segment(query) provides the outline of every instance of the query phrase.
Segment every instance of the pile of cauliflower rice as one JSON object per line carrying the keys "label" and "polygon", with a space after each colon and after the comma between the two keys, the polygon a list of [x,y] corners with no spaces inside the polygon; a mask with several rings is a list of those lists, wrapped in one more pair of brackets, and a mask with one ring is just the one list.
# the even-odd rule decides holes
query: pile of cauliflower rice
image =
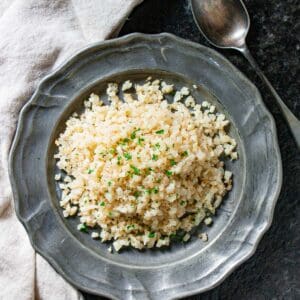
{"label": "pile of cauliflower rice", "polygon": [[[75,113],[66,121],[66,128],[56,141],[58,152],[55,156],[58,168],[67,174],[63,180],[59,173],[55,177],[62,191],[60,204],[65,217],[80,215],[79,230],[90,232],[92,238],[99,238],[102,242],[113,241],[113,246],[116,251],[127,245],[138,249],[168,246],[177,232],[183,232],[182,241],[189,241],[191,229],[203,222],[208,225],[212,222],[212,218],[223,197],[232,187],[232,172],[224,170],[224,162],[219,158],[227,156],[231,159],[237,159],[236,141],[225,132],[229,122],[222,113],[215,113],[215,107],[207,102],[197,105],[187,86],[176,91],[172,84],[149,78],[142,84],[134,84],[130,81],[124,82],[120,87],[114,83],[108,84],[107,93],[110,104],[105,106],[97,94],[91,94],[88,100],[84,102],[85,109],[81,116]],[[166,94],[173,99],[171,103],[167,103]],[[203,233],[199,237],[207,241],[207,235]]]}

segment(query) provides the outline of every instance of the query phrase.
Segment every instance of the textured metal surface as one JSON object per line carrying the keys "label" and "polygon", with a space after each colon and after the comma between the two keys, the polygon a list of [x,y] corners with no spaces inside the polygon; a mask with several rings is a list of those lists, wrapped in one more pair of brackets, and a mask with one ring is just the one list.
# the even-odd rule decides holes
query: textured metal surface
{"label": "textured metal surface", "polygon": [[[236,69],[227,61],[215,52],[205,47],[165,34],[154,36],[146,36],[137,34],[93,46],[76,55],[57,71],[50,75],[42,82],[30,101],[22,111],[10,158],[10,172],[17,214],[27,230],[33,245],[53,266],[61,274],[74,285],[86,291],[119,299],[161,299],[169,299],[207,290],[221,281],[238,265],[254,253],[259,239],[270,225],[275,204],[281,186],[281,164],[274,123],[271,116],[264,107],[257,89]],[[208,97],[230,116],[233,127],[233,133],[238,140],[240,160],[227,166],[235,173],[235,186],[220,210],[219,215],[210,231],[210,241],[205,245],[197,238],[186,244],[178,244],[166,250],[140,251],[130,250],[118,255],[108,253],[105,246],[76,230],[76,222],[64,219],[58,206],[58,195],[54,184],[55,163],[53,156],[55,149],[53,141],[64,126],[64,120],[75,110],[79,108],[85,95],[93,91],[101,92],[108,81],[139,77],[142,73],[156,77],[166,77],[176,81],[181,85],[198,85],[201,92],[198,97]],[[221,102],[215,100],[211,93]]]}

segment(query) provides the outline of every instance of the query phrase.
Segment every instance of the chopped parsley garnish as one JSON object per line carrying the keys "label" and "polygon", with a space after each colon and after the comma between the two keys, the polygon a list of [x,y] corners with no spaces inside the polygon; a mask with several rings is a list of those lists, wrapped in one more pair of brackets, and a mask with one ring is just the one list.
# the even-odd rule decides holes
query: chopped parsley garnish
{"label": "chopped parsley garnish", "polygon": [[139,129],[135,130],[131,133],[131,136],[130,136],[132,140],[136,138],[136,134],[139,130],[140,132],[140,127]]}
{"label": "chopped parsley garnish", "polygon": [[143,141],[144,143],[145,139],[144,138],[140,138],[139,136],[137,143],[139,144],[137,145],[141,145]]}
{"label": "chopped parsley garnish", "polygon": [[103,200],[100,204],[100,206],[105,206],[105,202]]}
{"label": "chopped parsley garnish", "polygon": [[183,238],[185,234],[184,232],[176,232],[178,233],[174,233],[170,235],[169,234],[170,239],[176,242],[182,242],[183,240]]}
{"label": "chopped parsley garnish", "polygon": [[153,187],[155,188],[152,188],[145,190],[146,193],[150,195],[150,194],[155,193],[153,194],[157,194],[159,191],[157,187]]}
{"label": "chopped parsley garnish", "polygon": [[132,178],[133,177],[133,173],[131,171],[127,171],[126,174]]}
{"label": "chopped parsley garnish", "polygon": [[188,152],[186,151],[182,152],[180,155],[183,157],[188,156]]}
{"label": "chopped parsley garnish", "polygon": [[126,160],[128,160],[132,159],[132,155],[129,153],[124,153],[123,156],[124,156]]}
{"label": "chopped parsley garnish", "polygon": [[119,143],[124,146],[124,145],[130,141],[130,140],[131,139],[125,138]]}
{"label": "chopped parsley garnish", "polygon": [[173,159],[170,160],[170,165],[173,166],[175,166],[177,164],[175,160]]}
{"label": "chopped parsley garnish", "polygon": [[88,169],[88,174],[90,174],[95,171],[92,169]]}
{"label": "chopped parsley garnish", "polygon": [[110,210],[109,215],[111,217],[113,217],[113,214]]}
{"label": "chopped parsley garnish", "polygon": [[171,171],[167,170],[166,169],[165,173],[169,178],[173,173]]}
{"label": "chopped parsley garnish", "polygon": [[158,180],[157,178],[157,183],[161,183],[162,179],[163,178],[159,178]]}
{"label": "chopped parsley garnish", "polygon": [[155,161],[159,160],[158,159],[158,155],[154,154],[152,156],[152,160]]}
{"label": "chopped parsley garnish", "polygon": [[120,165],[122,157],[120,156],[118,156],[117,159],[117,164]]}
{"label": "chopped parsley garnish", "polygon": [[83,232],[87,232],[87,227],[85,223],[81,224],[80,224],[78,228],[79,228],[79,230]]}
{"label": "chopped parsley garnish", "polygon": [[110,181],[108,181],[108,186],[111,186],[112,182]]}
{"label": "chopped parsley garnish", "polygon": [[132,172],[136,175],[140,175],[140,170],[134,166],[132,165],[130,165],[130,168],[134,171]]}
{"label": "chopped parsley garnish", "polygon": [[138,198],[141,194],[141,192],[139,191],[135,191],[133,195],[134,195],[135,198]]}
{"label": "chopped parsley garnish", "polygon": [[187,201],[181,201],[180,204],[182,206],[184,206],[186,202]]}
{"label": "chopped parsley garnish", "polygon": [[155,237],[155,233],[153,232],[152,232],[148,234],[149,239],[150,238],[154,238]]}
{"label": "chopped parsley garnish", "polygon": [[127,230],[131,229],[132,227],[132,229],[136,227],[135,226],[134,224],[130,225],[127,225]]}
{"label": "chopped parsley garnish", "polygon": [[159,149],[160,148],[160,144],[158,143],[157,143],[154,145],[156,149]]}
{"label": "chopped parsley garnish", "polygon": [[110,149],[109,153],[113,155],[114,154],[116,154],[116,149],[112,148],[113,149]]}
{"label": "chopped parsley garnish", "polygon": [[147,174],[145,175],[149,175],[151,172],[152,171],[154,170],[151,168],[147,168],[145,173]]}
{"label": "chopped parsley garnish", "polygon": [[164,134],[164,130],[162,129],[155,132],[157,134]]}

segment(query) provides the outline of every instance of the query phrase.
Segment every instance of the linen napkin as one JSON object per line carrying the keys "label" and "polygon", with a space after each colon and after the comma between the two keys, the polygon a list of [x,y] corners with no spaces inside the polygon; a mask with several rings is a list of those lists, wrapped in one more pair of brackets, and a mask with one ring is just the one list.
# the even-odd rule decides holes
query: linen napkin
{"label": "linen napkin", "polygon": [[14,212],[11,190],[8,178],[7,162],[9,150],[16,126],[19,111],[31,95],[42,77],[55,68],[64,60],[79,49],[89,43],[99,41],[110,37],[118,31],[125,21],[130,11],[143,0],[0,0],[0,149],[1,153],[0,162],[0,299],[8,300],[47,299],[64,300],[71,299],[82,299],[81,295],[59,275],[52,268],[44,259],[34,252],[23,226],[18,221]]}

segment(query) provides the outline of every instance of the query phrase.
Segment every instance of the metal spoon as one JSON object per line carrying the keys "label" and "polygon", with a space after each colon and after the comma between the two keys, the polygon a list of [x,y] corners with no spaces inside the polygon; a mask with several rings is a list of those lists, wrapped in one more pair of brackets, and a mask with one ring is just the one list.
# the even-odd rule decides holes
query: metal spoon
{"label": "metal spoon", "polygon": [[190,0],[194,19],[199,29],[208,41],[215,46],[221,48],[228,48],[235,49],[241,52],[249,62],[266,85],[270,90],[277,102],[286,120],[295,139],[298,149],[300,149],[300,122],[284,103],[271,84],[265,76],[250,53],[246,44],[246,38],[250,25],[250,18],[244,3],[240,0]]}

